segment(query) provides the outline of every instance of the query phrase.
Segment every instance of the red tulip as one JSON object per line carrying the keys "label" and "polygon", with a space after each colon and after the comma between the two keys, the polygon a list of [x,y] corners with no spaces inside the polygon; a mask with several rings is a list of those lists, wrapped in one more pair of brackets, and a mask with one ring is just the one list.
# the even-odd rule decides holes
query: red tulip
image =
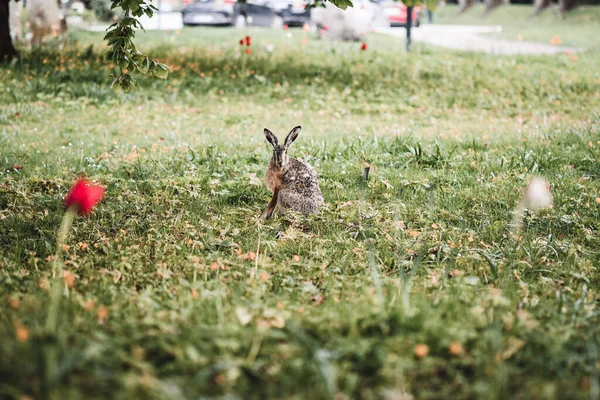
{"label": "red tulip", "polygon": [[286,24],[284,24],[283,27],[284,30],[288,30],[289,26]]}
{"label": "red tulip", "polygon": [[326,30],[325,29],[321,29],[320,31],[320,35],[322,36],[326,34]]}
{"label": "red tulip", "polygon": [[76,207],[77,211],[82,214],[89,214],[99,201],[103,198],[105,190],[99,186],[91,184],[87,179],[79,179],[71,189],[65,199],[65,204],[67,208]]}
{"label": "red tulip", "polygon": [[251,46],[251,38],[250,36],[246,36],[245,38],[245,42],[246,46]]}
{"label": "red tulip", "polygon": [[244,44],[244,39],[240,39],[239,44],[243,46]]}
{"label": "red tulip", "polygon": [[362,43],[361,48],[362,52],[363,51],[367,50],[367,45],[366,43]]}
{"label": "red tulip", "polygon": [[323,29],[326,31],[329,30],[329,26],[327,25],[323,25]]}
{"label": "red tulip", "polygon": [[246,48],[245,51],[246,54],[250,54],[251,52],[250,48]]}

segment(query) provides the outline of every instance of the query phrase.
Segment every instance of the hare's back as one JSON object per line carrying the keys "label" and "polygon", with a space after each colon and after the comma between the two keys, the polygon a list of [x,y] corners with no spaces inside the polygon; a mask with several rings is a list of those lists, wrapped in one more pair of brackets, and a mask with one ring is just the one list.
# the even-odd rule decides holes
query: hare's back
{"label": "hare's back", "polygon": [[316,172],[312,168],[312,167],[305,162],[301,160],[290,158],[289,162],[289,166],[285,175],[284,175],[282,184],[283,186],[292,187],[299,189],[305,188],[310,190],[318,187],[318,180]]}

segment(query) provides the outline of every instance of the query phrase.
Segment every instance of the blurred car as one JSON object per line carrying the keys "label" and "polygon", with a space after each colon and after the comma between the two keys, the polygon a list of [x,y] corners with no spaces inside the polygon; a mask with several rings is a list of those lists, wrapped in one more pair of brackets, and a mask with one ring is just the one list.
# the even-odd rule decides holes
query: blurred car
{"label": "blurred car", "polygon": [[[390,23],[390,26],[396,27],[401,26],[406,26],[407,20],[407,7],[403,3],[395,1],[384,0],[379,3],[382,6],[384,14],[388,19]],[[412,26],[418,27],[420,26],[421,10],[421,6],[416,6],[418,7],[413,7],[412,18]]]}
{"label": "blurred car", "polygon": [[233,0],[196,0],[182,10],[183,25],[231,25],[242,28],[248,26],[280,27],[284,25],[293,26],[301,26],[310,21],[310,9],[306,9],[306,2],[299,0],[248,0],[244,3],[238,3]]}
{"label": "blurred car", "polygon": [[[275,11],[275,12],[282,20],[282,25],[287,25],[291,27],[296,26],[302,26],[310,23],[311,13],[310,8],[307,8],[307,2],[303,0],[270,0],[265,3],[265,6]],[[239,6],[243,6],[241,2]]]}
{"label": "blurred car", "polygon": [[195,0],[182,9],[182,18],[184,26],[197,25],[231,25],[235,24],[236,18],[234,7],[235,1],[233,0]]}

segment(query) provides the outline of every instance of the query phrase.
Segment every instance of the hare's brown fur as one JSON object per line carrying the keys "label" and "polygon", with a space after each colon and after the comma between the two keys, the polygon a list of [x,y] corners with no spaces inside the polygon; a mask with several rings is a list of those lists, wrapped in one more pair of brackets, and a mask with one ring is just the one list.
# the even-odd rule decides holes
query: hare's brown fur
{"label": "hare's brown fur", "polygon": [[318,178],[316,173],[309,164],[301,160],[288,157],[287,152],[291,144],[299,134],[301,128],[298,126],[291,131],[286,138],[284,144],[280,146],[277,139],[269,130],[265,129],[265,135],[267,139],[273,146],[274,150],[265,174],[265,181],[267,188],[273,192],[272,199],[262,215],[263,218],[269,218],[277,205],[283,210],[291,210],[305,215],[318,213],[320,207],[324,202],[318,183]]}

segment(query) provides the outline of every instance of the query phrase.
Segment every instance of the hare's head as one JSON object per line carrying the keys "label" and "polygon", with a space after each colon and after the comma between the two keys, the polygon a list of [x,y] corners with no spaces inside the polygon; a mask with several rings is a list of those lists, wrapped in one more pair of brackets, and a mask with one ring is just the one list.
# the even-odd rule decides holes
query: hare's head
{"label": "hare's head", "polygon": [[268,141],[273,147],[273,154],[271,159],[275,165],[280,166],[285,166],[288,162],[288,150],[291,144],[295,141],[299,134],[301,130],[301,126],[297,126],[292,129],[285,139],[284,143],[283,145],[279,145],[277,137],[270,131],[265,128],[264,131],[265,136]]}

